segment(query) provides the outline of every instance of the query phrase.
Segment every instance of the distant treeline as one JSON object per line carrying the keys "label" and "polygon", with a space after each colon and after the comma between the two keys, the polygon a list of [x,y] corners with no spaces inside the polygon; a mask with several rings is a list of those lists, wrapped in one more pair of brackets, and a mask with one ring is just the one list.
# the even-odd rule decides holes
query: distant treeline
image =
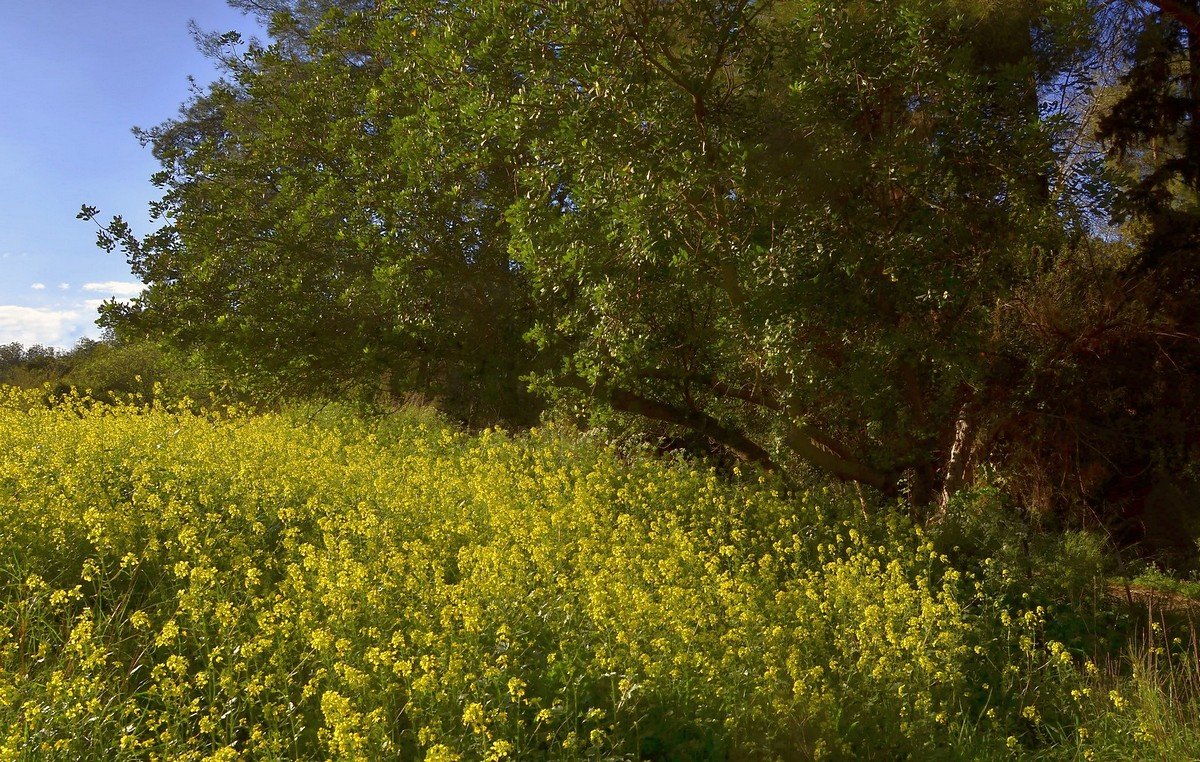
{"label": "distant treeline", "polygon": [[188,395],[206,400],[222,386],[210,379],[199,366],[148,341],[121,342],[110,335],[100,339],[81,338],[70,350],[36,344],[27,347],[18,342],[0,345],[0,383],[25,388],[45,388],[50,395],[59,396],[74,389],[103,401],[125,400],[132,397],[151,400],[165,388],[177,396]]}

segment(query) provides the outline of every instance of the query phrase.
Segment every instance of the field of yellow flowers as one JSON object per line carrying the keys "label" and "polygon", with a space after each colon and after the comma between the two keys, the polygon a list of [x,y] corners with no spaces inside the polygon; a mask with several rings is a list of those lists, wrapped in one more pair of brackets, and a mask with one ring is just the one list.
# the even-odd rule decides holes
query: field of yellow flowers
{"label": "field of yellow flowers", "polygon": [[1156,750],[1127,682],[1108,682],[1088,660],[1044,636],[1045,611],[1005,605],[1001,581],[958,573],[921,533],[900,520],[868,521],[832,493],[784,499],[762,483],[731,483],[695,466],[618,455],[577,435],[551,429],[520,436],[460,433],[425,415],[374,423],[346,414],[196,414],[146,406],[105,407],[72,398],[50,407],[29,392],[0,390],[0,759],[335,759],[339,760],[989,758],[1034,754],[1065,759],[1104,758],[1104,748]]}

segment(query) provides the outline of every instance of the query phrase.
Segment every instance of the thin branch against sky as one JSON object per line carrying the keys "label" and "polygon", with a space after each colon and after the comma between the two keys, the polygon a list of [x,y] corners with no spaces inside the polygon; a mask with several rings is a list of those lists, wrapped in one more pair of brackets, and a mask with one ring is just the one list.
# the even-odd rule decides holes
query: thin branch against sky
{"label": "thin branch against sky", "polygon": [[96,336],[95,304],[106,297],[128,297],[136,282],[119,254],[105,254],[94,246],[95,230],[74,219],[82,203],[96,205],[105,214],[123,214],[139,233],[149,229],[148,203],[159,195],[149,180],[157,166],[148,149],[142,148],[130,130],[135,126],[149,127],[173,116],[189,93],[189,75],[204,84],[217,75],[211,64],[197,51],[188,28],[190,19],[206,30],[238,30],[246,37],[262,33],[256,22],[218,0],[113,0],[104,3],[78,2],[31,3],[0,0],[0,30],[6,43],[0,47],[0,98],[7,115],[0,123],[0,267],[0,344],[15,341],[68,347],[82,335]]}

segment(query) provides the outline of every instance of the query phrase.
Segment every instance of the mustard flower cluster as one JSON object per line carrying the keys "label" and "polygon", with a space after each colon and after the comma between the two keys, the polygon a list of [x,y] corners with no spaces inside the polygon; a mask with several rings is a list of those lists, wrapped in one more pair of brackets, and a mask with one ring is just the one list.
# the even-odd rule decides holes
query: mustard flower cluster
{"label": "mustard flower cluster", "polygon": [[[425,420],[380,424],[337,415],[314,421],[292,414],[189,413],[149,406],[103,407],[73,398],[49,408],[28,394],[0,388],[0,759],[230,760],[235,759],[796,759],[953,756],[966,726],[995,727],[997,754],[1030,742],[1048,709],[1026,685],[1038,673],[1082,674],[1070,652],[1039,639],[1039,614],[989,607],[984,588],[954,571],[919,532],[900,520],[866,522],[825,492],[785,500],[763,484],[731,484],[708,470],[626,458],[553,428],[514,438],[494,431],[471,436]],[[1084,683],[1066,681],[1052,701]]]}

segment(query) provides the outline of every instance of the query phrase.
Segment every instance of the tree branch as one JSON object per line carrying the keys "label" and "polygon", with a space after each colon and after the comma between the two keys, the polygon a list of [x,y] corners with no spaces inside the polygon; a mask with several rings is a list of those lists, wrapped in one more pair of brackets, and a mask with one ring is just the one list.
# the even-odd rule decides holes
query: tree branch
{"label": "tree branch", "polygon": [[1182,25],[1194,39],[1200,40],[1200,14],[1184,5],[1177,0],[1149,0],[1149,3],[1157,8],[1162,12],[1170,16]]}
{"label": "tree branch", "polygon": [[789,421],[789,428],[784,440],[789,448],[802,458],[817,467],[844,481],[852,481],[874,487],[890,497],[897,494],[898,489],[894,480],[868,466],[857,459],[842,456],[822,444],[823,434],[809,426]]}
{"label": "tree branch", "polygon": [[710,377],[666,370],[654,370],[641,374],[647,378],[699,383],[718,396],[743,401],[781,414],[787,426],[785,441],[789,448],[804,460],[842,480],[858,482],[876,488],[888,495],[895,495],[897,488],[894,479],[874,469],[850,453],[848,449],[828,434],[813,426],[798,422],[800,416],[779,401],[767,390],[760,387],[731,385]]}
{"label": "tree branch", "polygon": [[779,468],[764,449],[743,433],[727,427],[705,413],[668,404],[620,388],[589,385],[581,378],[565,378],[558,381],[561,385],[578,389],[604,398],[618,410],[677,425],[697,432],[728,448],[742,460],[759,463],[766,471],[778,472]]}

